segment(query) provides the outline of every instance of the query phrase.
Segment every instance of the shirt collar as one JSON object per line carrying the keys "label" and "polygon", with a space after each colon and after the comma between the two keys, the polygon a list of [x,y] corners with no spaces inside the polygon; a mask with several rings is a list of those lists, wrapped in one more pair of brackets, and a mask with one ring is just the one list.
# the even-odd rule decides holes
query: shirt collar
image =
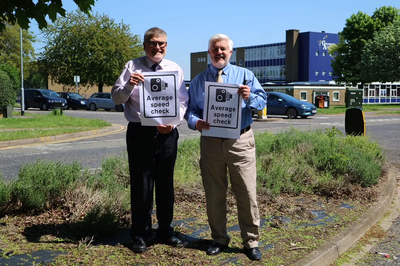
{"label": "shirt collar", "polygon": [[[146,66],[149,68],[151,68],[155,63],[150,60],[147,56],[143,57],[145,58]],[[162,68],[163,62],[163,60],[158,63],[160,66],[162,70],[163,66]]]}
{"label": "shirt collar", "polygon": [[[209,68],[211,72],[213,75],[217,75],[219,69],[214,66],[215,65],[210,64],[210,68]],[[228,75],[229,70],[233,67],[232,66],[229,62],[227,65],[227,67],[226,65],[223,69],[223,73],[226,75]]]}

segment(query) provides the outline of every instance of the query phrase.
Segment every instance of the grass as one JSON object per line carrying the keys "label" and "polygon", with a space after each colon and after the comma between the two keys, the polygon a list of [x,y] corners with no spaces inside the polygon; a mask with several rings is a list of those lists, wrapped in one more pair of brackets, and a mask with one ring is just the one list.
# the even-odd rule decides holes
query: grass
{"label": "grass", "polygon": [[[400,113],[400,104],[363,104],[361,109],[365,112],[378,112],[381,114],[389,114],[393,113],[398,114]],[[318,108],[317,113],[318,114],[341,114],[345,113],[347,109],[350,109],[345,106],[340,105],[342,106],[331,106],[328,108]]]}
{"label": "grass", "polygon": [[[214,257],[206,256],[204,251],[210,237],[207,228],[207,219],[199,167],[199,138],[180,141],[175,173],[176,201],[174,220],[178,221],[175,227],[182,239],[198,230],[200,241],[190,242],[184,248],[176,249],[161,245],[152,246],[145,254],[135,254],[129,251],[129,242],[116,245],[91,245],[93,240],[105,235],[110,235],[130,225],[130,205],[129,172],[126,154],[105,159],[102,164],[102,171],[93,173],[81,168],[78,162],[70,164],[40,161],[23,167],[13,182],[0,181],[0,223],[7,226],[0,226],[0,249],[7,253],[21,254],[44,249],[62,251],[61,255],[56,258],[55,265],[201,265],[220,264],[238,255],[237,265],[247,265],[251,262],[241,253],[241,239],[239,231],[231,231],[232,240],[229,252]],[[370,188],[377,184],[384,171],[385,158],[380,147],[366,137],[343,136],[336,128],[323,131],[303,132],[292,130],[274,135],[266,132],[256,134],[258,182],[258,198],[262,220],[260,243],[264,246],[271,244],[273,248],[264,251],[263,265],[290,265],[319,246],[328,238],[344,228],[358,217],[366,207],[365,199],[372,199]],[[315,203],[322,200],[327,211],[327,218],[334,220],[323,226],[304,226],[313,222],[314,216],[307,212],[307,208],[317,208]],[[236,203],[233,195],[228,193],[228,227],[235,227],[237,222]],[[351,211],[339,207],[345,201],[351,201],[355,207]],[[288,223],[278,217],[289,217],[292,221]],[[305,207],[304,198],[310,203]]]}
{"label": "grass", "polygon": [[67,115],[58,113],[54,109],[52,113],[45,115],[28,115],[25,117],[16,117],[0,119],[0,141],[6,141],[30,138],[35,138],[47,136],[51,136],[99,129],[110,125],[112,124],[99,119],[91,119],[71,117]]}

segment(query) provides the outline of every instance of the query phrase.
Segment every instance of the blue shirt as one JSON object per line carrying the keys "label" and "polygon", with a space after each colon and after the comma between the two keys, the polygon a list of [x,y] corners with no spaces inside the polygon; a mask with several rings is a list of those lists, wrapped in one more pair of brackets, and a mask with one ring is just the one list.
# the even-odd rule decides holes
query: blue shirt
{"label": "blue shirt", "polygon": [[[223,69],[223,83],[232,84],[248,85],[251,90],[250,97],[246,100],[242,100],[242,112],[241,129],[245,128],[253,122],[251,108],[261,110],[265,109],[267,96],[264,90],[259,82],[252,72],[247,69],[229,64]],[[189,98],[188,108],[184,118],[188,121],[189,128],[196,130],[196,123],[199,119],[203,119],[204,98],[205,92],[205,81],[214,82],[217,80],[218,69],[211,64],[208,69],[198,75],[192,80],[188,92]]]}

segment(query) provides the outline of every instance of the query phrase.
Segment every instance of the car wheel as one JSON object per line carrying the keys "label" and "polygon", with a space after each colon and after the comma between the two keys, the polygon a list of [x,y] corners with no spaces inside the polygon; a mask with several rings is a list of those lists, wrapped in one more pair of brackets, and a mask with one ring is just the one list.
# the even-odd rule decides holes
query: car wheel
{"label": "car wheel", "polygon": [[304,119],[308,118],[308,116],[301,116],[302,119]]}
{"label": "car wheel", "polygon": [[123,105],[116,105],[115,110],[118,112],[123,112],[124,110],[124,109]]}
{"label": "car wheel", "polygon": [[24,110],[28,110],[29,107],[28,107],[26,103],[24,105]]}
{"label": "car wheel", "polygon": [[71,109],[70,108],[68,104],[67,103],[64,108],[65,108],[65,110]]}
{"label": "car wheel", "polygon": [[96,111],[97,109],[97,107],[95,103],[91,103],[89,106],[89,109],[92,111]]}
{"label": "car wheel", "polygon": [[46,103],[44,101],[41,105],[40,110],[48,110],[48,107]]}
{"label": "car wheel", "polygon": [[294,108],[292,107],[288,109],[286,113],[286,114],[290,120],[291,117],[292,118],[297,118],[297,110]]}

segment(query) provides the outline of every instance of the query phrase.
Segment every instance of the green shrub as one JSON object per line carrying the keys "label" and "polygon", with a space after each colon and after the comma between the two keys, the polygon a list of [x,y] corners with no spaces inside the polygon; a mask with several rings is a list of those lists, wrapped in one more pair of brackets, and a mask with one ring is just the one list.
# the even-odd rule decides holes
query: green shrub
{"label": "green shrub", "polygon": [[65,192],[75,186],[81,175],[82,168],[76,161],[71,164],[63,164],[60,162],[55,162],[37,161],[36,163],[23,165],[19,171],[18,178],[13,185],[12,192],[12,200],[21,204],[21,208],[25,210],[31,210],[56,205],[65,196]]}
{"label": "green shrub", "polygon": [[17,95],[13,88],[13,85],[10,78],[7,73],[1,70],[0,71],[0,112],[5,107],[9,105],[14,105]]}
{"label": "green shrub", "polygon": [[17,93],[21,88],[21,79],[20,71],[16,68],[14,66],[3,64],[0,65],[0,70],[1,70],[7,73],[9,77],[12,84],[13,90]]}
{"label": "green shrub", "polygon": [[3,180],[0,174],[0,211],[4,207],[10,202],[11,196],[11,187],[10,183],[3,181]]}

